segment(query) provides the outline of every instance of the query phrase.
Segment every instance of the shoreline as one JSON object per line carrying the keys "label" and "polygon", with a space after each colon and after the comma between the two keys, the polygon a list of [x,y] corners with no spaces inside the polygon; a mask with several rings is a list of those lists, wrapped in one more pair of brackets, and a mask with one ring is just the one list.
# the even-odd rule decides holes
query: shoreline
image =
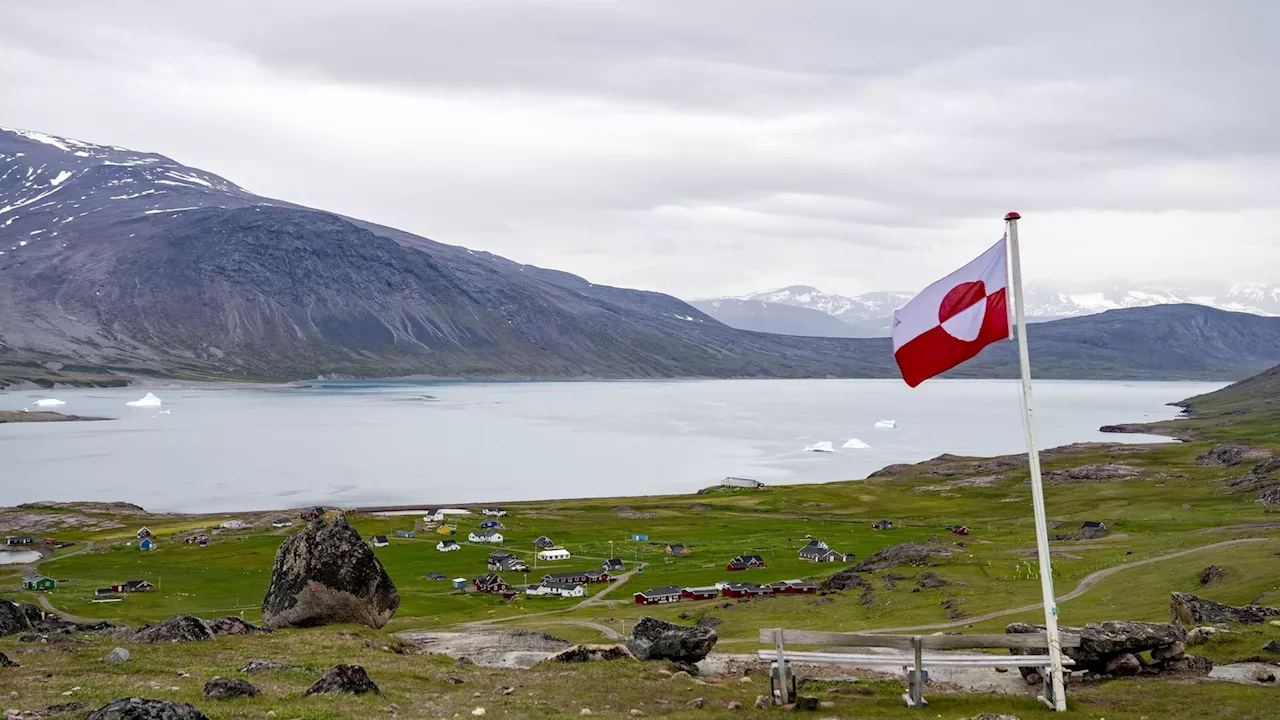
{"label": "shoreline", "polygon": [[50,411],[6,411],[0,410],[0,424],[13,423],[79,422],[90,422],[116,420],[116,418],[71,415]]}

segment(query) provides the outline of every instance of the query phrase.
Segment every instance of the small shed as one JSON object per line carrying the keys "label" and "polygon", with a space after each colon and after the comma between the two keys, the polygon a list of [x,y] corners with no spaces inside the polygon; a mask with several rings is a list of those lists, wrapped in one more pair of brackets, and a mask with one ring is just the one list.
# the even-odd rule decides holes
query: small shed
{"label": "small shed", "polygon": [[459,544],[455,541],[446,539],[437,543],[436,549],[441,552],[446,552],[457,551],[461,549]]}
{"label": "small shed", "polygon": [[953,535],[962,536],[967,536],[970,531],[968,527],[963,525],[954,525],[947,528]]}
{"label": "small shed", "polygon": [[451,582],[453,588],[457,590],[465,590],[468,584],[466,578],[454,578]]}
{"label": "small shed", "polygon": [[645,542],[649,539],[647,534],[633,534],[631,540],[639,542]]}
{"label": "small shed", "polygon": [[500,521],[496,520],[488,520],[480,523],[479,527],[483,529],[505,529],[503,525]]}
{"label": "small shed", "polygon": [[872,523],[872,530],[885,530],[892,529],[893,525],[891,521],[887,520],[881,520]]}
{"label": "small shed", "polygon": [[410,530],[396,530],[395,534],[397,538],[411,539],[416,537],[415,532]]}
{"label": "small shed", "polygon": [[610,558],[602,561],[602,569],[611,573],[618,573],[626,571],[622,558]]}
{"label": "small shed", "polygon": [[489,507],[482,510],[482,515],[497,517],[505,517],[509,514],[505,509],[497,507]]}
{"label": "small shed", "polygon": [[136,537],[139,539],[151,538],[153,533],[145,526],[136,531]]}
{"label": "small shed", "polygon": [[670,544],[664,547],[664,553],[666,556],[677,557],[687,557],[691,555],[691,551],[683,544]]}
{"label": "small shed", "polygon": [[156,543],[149,537],[148,537],[141,540],[138,545],[139,549],[144,551],[148,551],[152,550],[156,547]]}
{"label": "small shed", "polygon": [[456,529],[454,526],[446,525],[442,525],[435,531],[439,534],[447,536],[451,536],[456,533]]}
{"label": "small shed", "polygon": [[533,543],[534,547],[540,549],[550,549],[555,547],[555,543],[547,536],[543,535],[534,540]]}
{"label": "small shed", "polygon": [[281,518],[276,520],[271,523],[273,528],[279,528],[288,527],[292,525],[292,520],[285,518]]}
{"label": "small shed", "polygon": [[29,545],[34,544],[34,537],[28,536],[11,536],[6,539],[7,545]]}
{"label": "small shed", "polygon": [[544,561],[557,561],[570,559],[573,555],[568,550],[561,548],[540,551],[537,555],[538,559]]}
{"label": "small shed", "polygon": [[384,535],[376,535],[371,538],[371,545],[376,548],[386,547],[389,545],[388,538]]}

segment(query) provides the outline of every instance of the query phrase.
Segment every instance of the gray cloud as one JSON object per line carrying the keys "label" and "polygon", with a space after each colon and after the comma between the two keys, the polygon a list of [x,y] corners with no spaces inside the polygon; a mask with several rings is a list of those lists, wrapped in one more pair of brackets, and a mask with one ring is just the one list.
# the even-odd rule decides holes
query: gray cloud
{"label": "gray cloud", "polygon": [[1275,128],[1280,52],[1267,36],[1280,20],[1280,6],[1258,2],[854,2],[847,0],[391,0],[377,3],[236,1],[213,4],[62,2],[11,8],[0,48],[0,89],[8,101],[2,123],[157,151],[225,175],[255,191],[395,225],[427,236],[585,275],[593,280],[663,290],[690,297],[803,282],[845,292],[918,287],[991,242],[1004,211],[1015,207],[1026,215],[1028,276],[1080,284],[1118,275],[1148,281],[1171,276],[1279,280],[1280,134]]}

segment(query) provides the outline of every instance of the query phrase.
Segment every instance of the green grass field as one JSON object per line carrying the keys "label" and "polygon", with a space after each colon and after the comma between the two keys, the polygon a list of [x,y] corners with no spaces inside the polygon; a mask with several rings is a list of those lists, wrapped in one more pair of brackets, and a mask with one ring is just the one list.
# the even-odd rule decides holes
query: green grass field
{"label": "green grass field", "polygon": [[[1023,469],[976,472],[971,461],[943,460],[866,481],[712,492],[700,495],[507,504],[503,547],[534,563],[532,540],[544,533],[575,554],[573,560],[540,564],[526,576],[533,583],[545,572],[594,568],[611,553],[645,568],[597,602],[521,597],[508,601],[425,579],[427,572],[467,578],[483,573],[490,546],[467,543],[465,533],[483,518],[477,515],[459,522],[460,552],[436,552],[437,533],[419,528],[417,539],[395,539],[394,531],[412,529],[418,517],[355,514],[350,522],[363,536],[390,535],[390,546],[374,550],[400,591],[401,609],[384,631],[298,631],[219,644],[217,658],[196,658],[194,648],[165,648],[166,666],[188,662],[219,672],[245,652],[224,650],[239,643],[280,644],[323,665],[352,633],[380,648],[395,630],[456,628],[460,623],[506,619],[509,627],[540,629],[576,641],[602,641],[600,631],[570,622],[596,623],[623,633],[643,615],[684,622],[707,616],[719,618],[722,650],[751,653],[764,626],[845,631],[910,627],[999,632],[1009,621],[1042,621],[1039,608],[984,619],[980,617],[1040,603],[1029,485]],[[1196,441],[1142,447],[1102,444],[1046,454],[1046,471],[1103,463],[1127,464],[1140,472],[1131,478],[1046,485],[1046,506],[1056,534],[1073,535],[1084,520],[1104,520],[1111,534],[1097,540],[1059,540],[1051,543],[1057,595],[1089,588],[1061,605],[1061,621],[1069,625],[1115,619],[1167,621],[1169,592],[1192,592],[1224,603],[1280,602],[1280,517],[1267,513],[1251,494],[1234,494],[1225,482],[1248,469],[1201,465],[1195,457],[1221,442],[1249,442],[1280,451],[1280,410],[1269,404],[1240,414],[1241,402],[1256,402],[1257,384],[1244,401],[1220,396],[1196,401],[1204,416],[1161,426],[1191,435]],[[106,531],[59,530],[58,538],[95,543],[92,551],[44,561],[38,568],[61,584],[45,598],[57,608],[78,616],[141,625],[183,612],[209,618],[233,613],[257,621],[276,548],[295,527],[221,532],[204,548],[181,542],[192,529],[214,527],[223,517],[122,517],[126,526]],[[711,585],[724,579],[765,583],[794,578],[821,580],[846,565],[807,563],[796,556],[809,535],[861,560],[890,545],[934,540],[952,552],[924,568],[902,567],[867,575],[872,591],[637,607],[631,594],[650,587]],[[1159,693],[1136,691],[1151,680],[1092,687],[1072,694],[1083,714],[1092,717],[1276,717],[1252,687],[1159,684]],[[406,688],[419,681],[457,702],[457,693],[434,685],[453,666],[437,659],[413,659],[413,671],[375,652],[368,661]],[[1219,663],[1259,657],[1261,644],[1280,635],[1280,628],[1264,626],[1198,649]],[[897,682],[892,681],[848,702],[877,717],[912,717],[896,706]],[[552,716],[570,706],[538,694],[498,702],[519,716]],[[127,595],[117,603],[94,603],[93,589],[142,578],[159,585],[155,593]],[[730,574],[723,565],[741,553],[762,554],[769,567]],[[929,707],[950,718],[972,713],[965,698],[942,698]],[[0,570],[0,592],[31,601],[14,570]],[[158,550],[141,552],[133,534],[144,523],[159,537]],[[913,580],[925,568],[944,577],[946,587],[918,589]],[[1200,569],[1212,564],[1225,568],[1225,577],[1209,586],[1199,585]],[[82,658],[53,656],[71,673],[109,673],[79,666]],[[693,551],[689,558],[666,558],[666,543],[683,543]],[[650,669],[627,667],[609,670],[639,683]],[[404,707],[421,703],[405,689],[386,697]],[[1018,700],[1012,702],[1019,717],[1040,717],[1037,707]],[[959,522],[971,528],[969,537],[954,537],[942,528]],[[574,669],[576,688],[602,669]],[[870,523],[885,517],[895,522],[892,530],[874,531]],[[289,678],[280,688],[296,694],[304,679]],[[890,588],[882,576],[889,571],[906,577]],[[956,482],[980,474],[988,479],[975,486]],[[726,702],[732,693],[698,687]],[[71,517],[73,510],[47,510],[51,517]],[[648,534],[649,542],[632,542],[635,533]]]}

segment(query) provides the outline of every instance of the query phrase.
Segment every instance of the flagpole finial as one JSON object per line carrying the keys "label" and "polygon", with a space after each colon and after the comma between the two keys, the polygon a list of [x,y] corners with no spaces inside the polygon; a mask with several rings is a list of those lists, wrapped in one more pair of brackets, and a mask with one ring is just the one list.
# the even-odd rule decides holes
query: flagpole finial
{"label": "flagpole finial", "polygon": [[1007,213],[1004,219],[1007,221],[1022,219],[1019,213],[1015,211],[1012,211]]}

